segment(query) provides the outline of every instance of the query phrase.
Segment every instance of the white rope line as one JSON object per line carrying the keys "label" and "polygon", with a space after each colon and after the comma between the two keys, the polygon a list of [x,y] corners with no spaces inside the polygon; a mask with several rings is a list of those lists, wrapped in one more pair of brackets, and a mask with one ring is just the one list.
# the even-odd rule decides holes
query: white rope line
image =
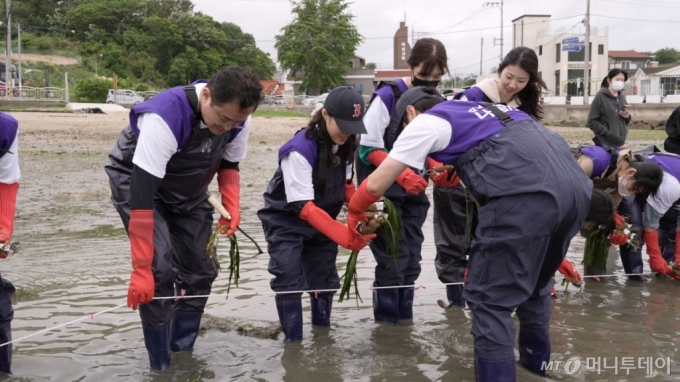
{"label": "white rope line", "polygon": [[[93,314],[87,313],[82,317],[53,327],[47,328],[31,334],[0,344],[1,347],[21,341],[37,335],[52,331],[87,319],[93,320],[95,316],[99,315],[127,306],[127,304],[122,304],[117,306],[103,310]],[[226,294],[227,297],[232,296],[248,296],[285,294],[308,293],[338,292],[338,289],[320,289],[318,290],[309,290],[291,291],[277,292],[273,291],[259,292],[261,291],[238,293],[230,293]],[[429,286],[463,285],[463,282],[456,282],[454,283],[444,283],[428,284],[408,285],[373,287],[369,287],[370,290],[409,288],[413,287],[415,290],[424,289]],[[161,300],[172,299],[176,300],[194,298],[204,298],[220,296],[224,296],[224,294],[211,294],[207,295],[196,295],[184,296],[186,295],[163,297],[156,297],[152,300]],[[628,276],[640,276],[653,274],[654,273],[640,274],[621,274],[595,275],[581,276],[584,278],[594,278]]]}
{"label": "white rope line", "polygon": [[18,342],[31,337],[44,333],[66,326],[89,318],[92,320],[94,319],[94,316],[102,314],[119,308],[127,306],[127,304],[122,304],[115,307],[106,309],[102,311],[93,314],[85,313],[85,316],[62,324],[36,332],[2,344],[0,344],[0,348],[1,347],[17,342]]}

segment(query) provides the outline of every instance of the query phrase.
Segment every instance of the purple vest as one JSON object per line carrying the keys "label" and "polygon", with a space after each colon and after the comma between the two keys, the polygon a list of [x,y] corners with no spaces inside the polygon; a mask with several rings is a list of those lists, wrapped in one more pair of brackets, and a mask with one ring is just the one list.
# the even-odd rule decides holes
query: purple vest
{"label": "purple vest", "polygon": [[[491,112],[476,102],[451,100],[436,105],[424,113],[436,116],[445,120],[451,125],[452,132],[450,142],[444,150],[430,154],[431,157],[440,162],[451,164],[456,164],[461,155],[504,129],[505,125]],[[511,107],[500,105],[495,105],[511,117],[515,122],[533,119],[523,112]]]}
{"label": "purple vest", "polygon": [[[165,91],[158,94],[148,100],[137,105],[132,108],[129,115],[130,125],[136,136],[139,136],[138,119],[140,114],[145,113],[154,113],[160,116],[169,127],[175,138],[178,144],[178,150],[182,150],[188,141],[194,127],[193,122],[194,112],[187,99],[184,87],[178,86]],[[243,127],[244,122],[237,127],[230,130],[230,136],[228,142],[230,142],[239,134]],[[206,80],[199,80],[191,84],[206,83]]]}
{"label": "purple vest", "polygon": [[[394,112],[396,106],[397,100],[395,96],[392,87],[388,85],[384,85],[375,90],[371,98],[371,102],[374,98],[379,97],[386,107],[388,111],[390,118]],[[403,79],[399,78],[394,81],[402,93],[406,92],[409,89]]]}
{"label": "purple vest", "polygon": [[8,114],[0,112],[0,159],[10,149],[16,137],[18,128],[18,122],[15,118]]}
{"label": "purple vest", "polygon": [[296,133],[294,137],[287,142],[280,148],[278,158],[279,166],[283,158],[288,154],[294,151],[297,152],[303,156],[314,169],[318,159],[318,145],[315,139],[306,138],[306,129],[301,129]]}
{"label": "purple vest", "polygon": [[469,89],[465,90],[454,97],[454,99],[459,100],[464,94],[468,101],[491,102],[491,101],[481,89],[480,87],[474,86]]}
{"label": "purple vest", "polygon": [[647,160],[649,162],[658,164],[662,169],[665,172],[669,173],[679,181],[680,181],[680,156],[678,155],[667,153],[660,153],[649,156]]}
{"label": "purple vest", "polygon": [[607,169],[611,163],[611,154],[604,147],[593,145],[591,146],[585,146],[580,149],[581,153],[586,156],[590,158],[593,162],[593,169],[592,173],[591,178],[596,178],[601,176]]}

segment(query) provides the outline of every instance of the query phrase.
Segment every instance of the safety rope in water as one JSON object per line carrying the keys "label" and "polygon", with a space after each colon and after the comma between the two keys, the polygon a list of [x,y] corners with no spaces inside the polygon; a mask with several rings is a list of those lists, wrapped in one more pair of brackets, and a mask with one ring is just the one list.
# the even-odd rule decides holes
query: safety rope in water
{"label": "safety rope in water", "polygon": [[[52,327],[0,344],[0,347],[19,342],[34,336],[48,332],[88,319],[94,320],[94,316],[100,315],[127,306],[127,304],[123,304],[94,313],[85,313],[83,317]],[[302,293],[310,293],[337,292],[337,289],[326,289],[322,290],[307,290],[295,291],[275,292],[273,291],[261,292],[228,293],[226,296],[248,296],[285,294]],[[409,288],[413,287],[415,290],[424,289],[428,286],[462,285],[464,282],[457,282],[455,283],[444,283],[394,286],[370,287],[371,290]],[[200,295],[184,296],[186,295],[163,297],[155,297],[154,300],[200,298],[205,298],[225,295],[219,294],[210,294],[208,295]],[[608,275],[597,275],[581,276],[584,278],[618,277],[629,276],[642,276],[647,274],[612,274]]]}

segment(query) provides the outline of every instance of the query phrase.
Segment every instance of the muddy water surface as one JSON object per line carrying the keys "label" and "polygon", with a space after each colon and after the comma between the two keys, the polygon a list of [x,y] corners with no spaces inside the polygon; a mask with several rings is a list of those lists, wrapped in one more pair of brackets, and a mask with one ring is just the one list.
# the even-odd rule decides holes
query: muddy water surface
{"label": "muddy water surface", "polygon": [[[268,295],[226,297],[227,274],[222,273],[216,281],[205,312],[215,317],[228,319],[230,323],[215,323],[201,334],[193,352],[176,354],[171,369],[162,373],[150,372],[138,314],[124,307],[19,342],[14,346],[13,379],[28,381],[95,381],[110,380],[181,381],[209,380],[228,381],[474,381],[470,311],[458,309],[442,310],[435,301],[445,297],[444,287],[438,284],[433,264],[432,224],[430,218],[424,228],[427,240],[423,250],[423,271],[417,283],[426,286],[416,291],[413,324],[395,326],[376,324],[372,317],[370,289],[374,265],[370,251],[362,251],[358,269],[363,304],[352,300],[334,305],[331,330],[311,328],[308,298],[303,299],[305,314],[303,343],[283,346],[282,335],[275,339],[231,329],[249,327],[271,328],[278,320],[273,298]],[[18,115],[23,124],[21,158],[22,177],[14,238],[21,242],[22,252],[0,263],[0,272],[21,289],[13,323],[13,337],[17,338],[125,303],[130,266],[128,241],[118,216],[108,201],[109,187],[103,168],[109,150],[124,123],[125,116],[73,116],[67,119]],[[653,281],[639,284],[618,276],[603,284],[589,280],[582,291],[572,287],[553,301],[551,336],[554,361],[562,361],[579,356],[584,365],[573,375],[568,375],[562,366],[551,372],[552,379],[569,381],[674,380],[680,373],[676,357],[680,334],[680,283]],[[281,137],[290,136],[300,122],[261,120],[251,140],[248,159],[242,164],[242,228],[266,248],[260,224],[255,213],[262,204],[262,194],[276,167],[276,155]],[[270,292],[266,254],[242,261],[240,281],[235,293]],[[607,357],[607,367],[623,357],[634,357],[636,365],[627,375],[625,369],[586,370],[587,357]],[[672,358],[671,377],[655,368],[651,376],[638,363],[638,357]],[[569,257],[580,265],[583,241],[578,237],[572,242]],[[256,254],[255,247],[244,238],[239,238],[243,259]],[[611,273],[623,273],[618,256],[612,253],[608,268]],[[518,381],[543,380],[518,368]],[[225,244],[221,248],[223,269],[229,259]],[[347,252],[342,250],[338,267],[344,268]],[[215,183],[211,191],[217,196]]]}

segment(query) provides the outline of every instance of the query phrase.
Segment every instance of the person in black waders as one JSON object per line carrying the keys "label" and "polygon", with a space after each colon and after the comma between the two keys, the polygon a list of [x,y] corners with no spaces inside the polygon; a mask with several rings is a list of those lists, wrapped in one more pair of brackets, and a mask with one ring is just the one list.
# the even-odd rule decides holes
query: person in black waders
{"label": "person in black waders", "polygon": [[259,76],[253,71],[237,66],[222,67],[209,81],[199,80],[188,86],[169,89],[132,108],[128,126],[122,131],[105,167],[112,191],[111,200],[121,217],[130,238],[133,271],[130,279],[127,304],[134,310],[139,309],[145,341],[152,369],[163,370],[171,364],[171,351],[191,350],[194,346],[207,298],[168,299],[154,300],[154,297],[208,295],[217,274],[204,252],[213,228],[213,208],[208,201],[208,186],[216,173],[223,205],[231,216],[230,222],[221,217],[217,226],[230,226],[221,234],[232,235],[240,224],[239,201],[240,179],[238,163],[245,158],[250,124],[250,117],[263,97]]}
{"label": "person in black waders", "polygon": [[515,328],[511,315],[515,310],[520,323],[520,364],[534,373],[546,375],[540,364],[550,359],[549,329],[551,308],[550,295],[554,275],[565,256],[571,239],[583,224],[589,210],[593,186],[574,158],[566,141],[523,112],[505,105],[453,100],[441,103],[415,118],[397,139],[388,157],[360,186],[349,204],[347,221],[350,229],[366,219],[364,211],[383,194],[407,166],[422,168],[428,155],[440,162],[454,165],[461,179],[480,205],[477,229],[471,243],[469,269],[463,295],[473,315],[471,332],[474,337],[475,372],[478,381],[516,381],[514,348]]}
{"label": "person in black waders", "polygon": [[[402,218],[401,235],[395,264],[389,264],[392,260],[387,248],[387,240],[381,229],[377,231],[377,238],[371,242],[370,248],[376,261],[374,287],[402,286],[394,289],[374,289],[373,294],[374,320],[396,324],[403,320],[413,319],[414,284],[421,272],[421,250],[424,239],[422,227],[426,219],[430,203],[424,191],[428,185],[428,176],[419,174],[415,169],[407,168],[398,177],[385,194],[399,212]],[[430,38],[418,39],[408,59],[408,65],[412,72],[411,76],[380,84],[372,96],[371,102],[364,117],[367,133],[361,135],[359,149],[356,155],[357,180],[360,184],[387,156],[403,127],[402,119],[409,103],[403,103],[403,109],[396,113],[397,105],[401,98],[408,90],[418,86],[436,88],[444,74],[448,71],[446,50],[441,41]],[[445,99],[438,94],[431,94],[426,98],[419,96],[424,94],[421,90],[413,102],[421,100],[420,107],[430,106]],[[458,178],[440,174],[438,177],[432,176],[433,182],[443,187],[453,184],[457,184]],[[430,160],[428,167],[438,165]]]}
{"label": "person in black waders", "polygon": [[[363,98],[351,87],[344,86],[333,89],[326,98],[324,105],[312,118],[306,128],[300,130],[280,148],[278,157],[279,165],[264,195],[264,206],[257,214],[262,223],[270,257],[268,270],[274,277],[271,281],[271,287],[276,293],[276,306],[286,342],[302,341],[302,317],[301,290],[335,290],[340,286],[336,263],[338,246],[355,251],[362,250],[375,235],[362,236],[336,219],[344,203],[349,201],[356,189],[352,181],[353,173],[352,163],[357,144],[355,135],[366,132],[362,119],[364,108]],[[310,293],[313,326],[330,327],[330,317],[334,292]]]}
{"label": "person in black waders", "polygon": [[[11,254],[10,248],[13,231],[17,194],[19,186],[20,172],[18,158],[18,121],[8,114],[0,112],[0,258],[5,258]],[[15,291],[15,287],[8,279],[0,277],[0,344],[6,343],[12,340],[11,331],[11,324],[14,314],[11,299]],[[0,372],[11,374],[12,345],[11,344],[0,347]]]}
{"label": "person in black waders", "polygon": [[[401,239],[398,245],[396,263],[391,264],[391,257],[388,251],[386,238],[382,230],[378,230],[376,239],[371,241],[370,247],[376,260],[374,287],[391,286],[405,286],[401,288],[389,289],[377,289],[373,291],[374,320],[397,324],[402,320],[413,320],[414,283],[420,274],[421,249],[424,238],[422,230],[430,204],[424,191],[428,184],[428,176],[439,186],[456,185],[460,181],[455,173],[449,174],[445,171],[437,175],[419,174],[419,170],[407,168],[385,193],[384,197],[391,201],[400,214],[401,220]],[[360,150],[368,155],[357,155],[357,178],[359,183],[363,182],[387,156],[395,141],[406,127],[412,118],[445,100],[434,88],[425,88],[416,86],[401,94],[391,115],[390,122],[384,130],[383,138],[384,148],[378,149],[362,145]],[[429,158],[425,166],[429,168],[443,165]],[[384,87],[377,90],[374,97],[385,97]],[[376,125],[367,125],[368,130]]]}

